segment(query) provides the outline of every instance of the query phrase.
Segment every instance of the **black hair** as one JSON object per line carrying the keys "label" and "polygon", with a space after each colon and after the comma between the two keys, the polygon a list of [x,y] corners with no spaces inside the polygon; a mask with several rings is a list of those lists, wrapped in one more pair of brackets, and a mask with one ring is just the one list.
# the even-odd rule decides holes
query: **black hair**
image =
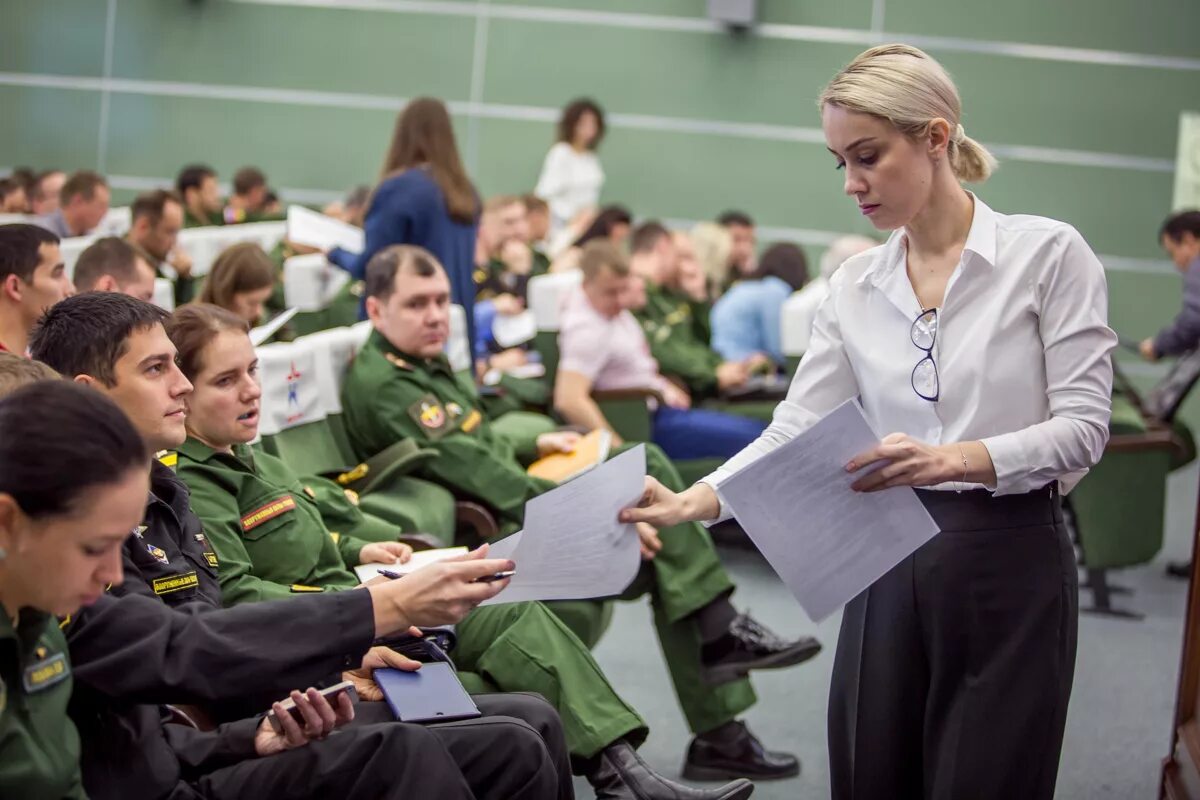
{"label": "black hair", "polygon": [[809,280],[807,260],[803,250],[793,243],[782,242],[771,245],[761,257],[755,277],[762,278],[773,276],[785,281],[795,291],[803,287]]}
{"label": "black hair", "polygon": [[15,274],[26,283],[30,283],[40,259],[39,252],[40,247],[45,244],[58,244],[60,240],[57,235],[39,226],[22,223],[0,225],[0,282],[10,274]]}
{"label": "black hair", "polygon": [[24,186],[18,179],[11,177],[0,179],[0,202],[18,190],[24,191]]}
{"label": "black hair", "polygon": [[266,186],[267,181],[266,177],[262,171],[252,166],[248,166],[240,169],[235,173],[232,186],[235,194],[244,195],[257,188]]}
{"label": "black hair", "polygon": [[719,215],[716,220],[718,224],[727,227],[733,226],[748,227],[754,227],[756,222],[745,212],[737,210],[727,210]]}
{"label": "black hair", "polygon": [[573,144],[575,131],[581,118],[587,113],[592,113],[597,121],[597,133],[588,146],[589,151],[597,149],[606,132],[606,126],[604,113],[601,107],[593,100],[589,98],[580,98],[570,102],[563,110],[557,128],[557,141]]}
{"label": "black hair", "polygon": [[643,223],[634,230],[631,237],[630,248],[630,253],[642,254],[651,252],[661,239],[671,235],[667,228],[658,221],[651,220]]}
{"label": "black hair", "polygon": [[115,364],[128,350],[128,338],[135,332],[163,324],[169,315],[166,311],[150,303],[116,292],[88,292],[64,299],[50,308],[36,325],[30,337],[30,352],[32,357],[45,363],[69,379],[81,374],[91,376],[108,387],[116,384]]}
{"label": "black hair", "polygon": [[621,224],[632,225],[633,218],[631,212],[623,206],[614,204],[602,208],[591,224],[576,240],[573,244],[576,247],[581,247],[593,239],[604,238],[609,238],[614,227]]}
{"label": "black hair", "polygon": [[1178,212],[1168,217],[1161,227],[1159,233],[1159,240],[1166,236],[1176,243],[1180,242],[1185,233],[1191,233],[1195,238],[1200,239],[1200,210],[1190,209]]}
{"label": "black hair", "polygon": [[396,274],[407,267],[418,277],[432,277],[444,269],[433,254],[421,247],[410,245],[393,245],[378,252],[370,260],[366,268],[365,283],[365,297],[376,297],[381,301],[386,301],[394,292]]}
{"label": "black hair", "polygon": [[175,188],[180,197],[185,197],[187,189],[199,189],[208,177],[216,178],[216,172],[211,167],[201,164],[193,164],[184,167],[177,176]]}
{"label": "black hair", "polygon": [[148,470],[150,453],[134,426],[116,404],[101,393],[68,381],[45,380],[26,385],[0,400],[0,492],[11,496],[26,515],[35,518],[72,513],[78,500],[91,488],[117,482],[132,469]]}

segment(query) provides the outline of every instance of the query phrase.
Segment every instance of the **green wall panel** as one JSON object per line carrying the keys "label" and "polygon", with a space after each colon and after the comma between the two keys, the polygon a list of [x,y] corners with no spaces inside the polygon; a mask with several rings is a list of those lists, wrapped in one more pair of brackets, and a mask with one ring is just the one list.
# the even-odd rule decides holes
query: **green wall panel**
{"label": "green wall panel", "polygon": [[1079,47],[1200,58],[1200,4],[1193,0],[1052,0],[1006,0],[1002,2],[948,2],[944,0],[886,0],[886,30],[907,33]]}
{"label": "green wall panel", "polygon": [[558,0],[491,0],[491,5],[500,6],[514,6],[543,8],[556,10],[565,9],[576,11],[598,11],[618,13],[635,13],[688,18],[704,18],[706,14],[705,0],[655,0],[649,3],[643,0]]}
{"label": "green wall panel", "polygon": [[106,21],[106,3],[92,0],[3,0],[0,5],[0,71],[16,71],[58,74],[99,76],[103,74],[104,36]]}
{"label": "green wall panel", "polygon": [[27,165],[37,170],[55,166],[67,169],[95,168],[100,99],[98,93],[46,88],[0,86],[0,142],[0,162],[7,166]]}
{"label": "green wall panel", "polygon": [[[647,31],[496,20],[489,27],[485,98],[488,102],[557,106],[583,91],[597,98],[609,111],[784,125],[818,126],[815,100],[820,89],[836,70],[859,51],[858,47],[683,32]],[[539,80],[534,65],[554,65],[554,80]],[[606,63],[603,70],[596,69],[596,63]]]}
{"label": "green wall panel", "polygon": [[472,18],[313,8],[284,8],[213,1],[198,5],[156,0],[120,0],[113,70],[117,77],[202,83],[242,85],[397,96],[435,95],[451,100],[468,97],[475,23]]}
{"label": "green wall panel", "polygon": [[872,21],[872,0],[839,0],[833,3],[826,0],[760,0],[759,9],[759,20],[764,23],[776,23],[811,26],[869,29]]}

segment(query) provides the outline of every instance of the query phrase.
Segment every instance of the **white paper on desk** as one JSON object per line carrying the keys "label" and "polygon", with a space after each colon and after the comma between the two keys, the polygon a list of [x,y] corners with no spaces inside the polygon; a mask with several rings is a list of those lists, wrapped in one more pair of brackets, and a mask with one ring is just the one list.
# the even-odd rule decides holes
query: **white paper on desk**
{"label": "white paper on desk", "polygon": [[251,329],[249,335],[252,345],[256,347],[265,343],[282,327],[294,317],[299,309],[294,306],[281,312],[266,323]]}
{"label": "white paper on desk", "polygon": [[505,349],[519,346],[534,339],[537,333],[537,319],[531,311],[526,310],[518,314],[512,315],[497,314],[493,320],[492,327],[492,333],[497,345]]}
{"label": "white paper on desk", "polygon": [[447,559],[467,554],[468,547],[457,547],[443,548],[420,551],[415,551],[406,563],[379,563],[371,562],[353,567],[360,582],[365,582],[379,575],[379,570],[386,570],[401,575],[405,575],[430,564]]}
{"label": "white paper on desk", "polygon": [[609,460],[577,478],[529,501],[525,508],[525,525],[523,530],[489,547],[489,558],[509,558],[515,562],[515,574],[507,588],[483,604],[493,604],[533,600],[559,600],[604,597],[620,594],[634,580],[641,563],[639,538],[633,525],[618,522],[619,511],[637,503],[644,489],[645,475],[645,446],[638,446]]}
{"label": "white paper on desk", "polygon": [[353,253],[361,253],[365,246],[364,231],[359,228],[328,216],[297,205],[289,205],[287,212],[287,239],[294,243],[326,250],[338,247]]}
{"label": "white paper on desk", "polygon": [[872,493],[857,493],[849,487],[862,473],[848,474],[843,467],[854,456],[877,445],[879,438],[866,420],[858,403],[852,400],[838,407],[807,431],[734,474],[719,485],[720,494],[742,527],[814,621],[820,621],[855,597],[936,534],[939,529],[911,488],[899,487]]}

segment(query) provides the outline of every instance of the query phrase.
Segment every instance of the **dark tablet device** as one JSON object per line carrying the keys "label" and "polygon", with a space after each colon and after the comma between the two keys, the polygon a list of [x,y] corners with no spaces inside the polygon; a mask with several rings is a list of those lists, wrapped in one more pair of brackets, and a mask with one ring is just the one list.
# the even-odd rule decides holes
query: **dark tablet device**
{"label": "dark tablet device", "polygon": [[374,670],[374,679],[384,693],[387,702],[397,720],[408,723],[425,723],[477,718],[481,713],[470,696],[463,687],[451,665],[444,662],[424,663],[418,671],[410,672],[387,668]]}

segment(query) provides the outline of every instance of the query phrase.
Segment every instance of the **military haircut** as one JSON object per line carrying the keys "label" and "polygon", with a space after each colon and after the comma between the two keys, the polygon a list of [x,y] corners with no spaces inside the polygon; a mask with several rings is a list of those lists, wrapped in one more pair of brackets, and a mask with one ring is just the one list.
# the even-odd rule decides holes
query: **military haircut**
{"label": "military haircut", "polygon": [[585,281],[589,281],[597,277],[602,272],[607,270],[622,278],[631,274],[628,262],[617,246],[609,241],[601,239],[589,241],[582,249],[579,265]]}
{"label": "military haircut", "polygon": [[235,194],[244,195],[255,189],[266,185],[267,181],[265,174],[260,170],[251,166],[241,168],[235,173],[232,185]]}
{"label": "military haircut", "polygon": [[98,391],[65,380],[42,380],[22,387],[0,400],[0,492],[11,496],[25,515],[35,518],[71,513],[88,489],[118,481],[132,469],[148,470],[151,453],[124,412],[112,401]]}
{"label": "military haircut", "polygon": [[48,366],[41,362],[25,358],[9,352],[0,352],[0,399],[10,394],[17,389],[36,381],[61,379],[60,375]]}
{"label": "military haircut", "polygon": [[40,259],[39,252],[40,247],[45,244],[58,244],[60,240],[57,235],[39,226],[22,223],[0,225],[0,283],[10,274],[15,274],[25,283],[30,283]]}
{"label": "military haircut", "polygon": [[549,210],[549,205],[545,200],[532,193],[528,193],[521,196],[521,199],[525,206],[527,213],[547,213]]}
{"label": "military haircut", "polygon": [[107,274],[123,285],[137,278],[137,255],[132,246],[119,237],[105,237],[95,241],[80,254],[76,263],[73,280],[79,292],[93,291],[98,280]]}
{"label": "military haircut", "polygon": [[738,210],[728,210],[717,216],[717,223],[725,227],[737,226],[742,227],[755,227],[755,223],[748,213]]}
{"label": "military haircut", "polygon": [[188,189],[199,189],[208,177],[216,178],[216,172],[211,167],[201,164],[192,164],[184,167],[179,173],[176,180],[175,189],[180,197],[184,197]]}
{"label": "military haircut", "polygon": [[431,277],[445,270],[433,254],[421,247],[410,245],[394,245],[379,251],[369,262],[366,269],[365,284],[365,293],[367,297],[374,297],[381,301],[386,302],[394,292],[397,273],[407,269],[419,277]]}
{"label": "military haircut", "polygon": [[630,243],[631,252],[637,254],[644,254],[653,251],[661,239],[671,235],[667,228],[655,219],[640,224],[632,233]]}
{"label": "military haircut", "polygon": [[131,205],[131,219],[136,222],[139,218],[147,218],[151,225],[157,225],[163,216],[166,205],[172,202],[178,204],[182,207],[183,203],[179,195],[169,190],[160,189],[138,195]]}
{"label": "military haircut", "polygon": [[37,323],[30,337],[30,354],[68,378],[80,375],[89,375],[109,387],[116,385],[115,364],[128,351],[128,339],[133,333],[163,324],[169,313],[153,304],[116,292],[88,292],[63,299],[50,308]]}
{"label": "military haircut", "polygon": [[107,188],[108,183],[105,177],[96,172],[88,170],[81,170],[72,174],[64,184],[60,192],[60,201],[62,205],[68,204],[74,197],[79,196],[85,201],[91,201],[95,196],[97,189],[103,187]]}

